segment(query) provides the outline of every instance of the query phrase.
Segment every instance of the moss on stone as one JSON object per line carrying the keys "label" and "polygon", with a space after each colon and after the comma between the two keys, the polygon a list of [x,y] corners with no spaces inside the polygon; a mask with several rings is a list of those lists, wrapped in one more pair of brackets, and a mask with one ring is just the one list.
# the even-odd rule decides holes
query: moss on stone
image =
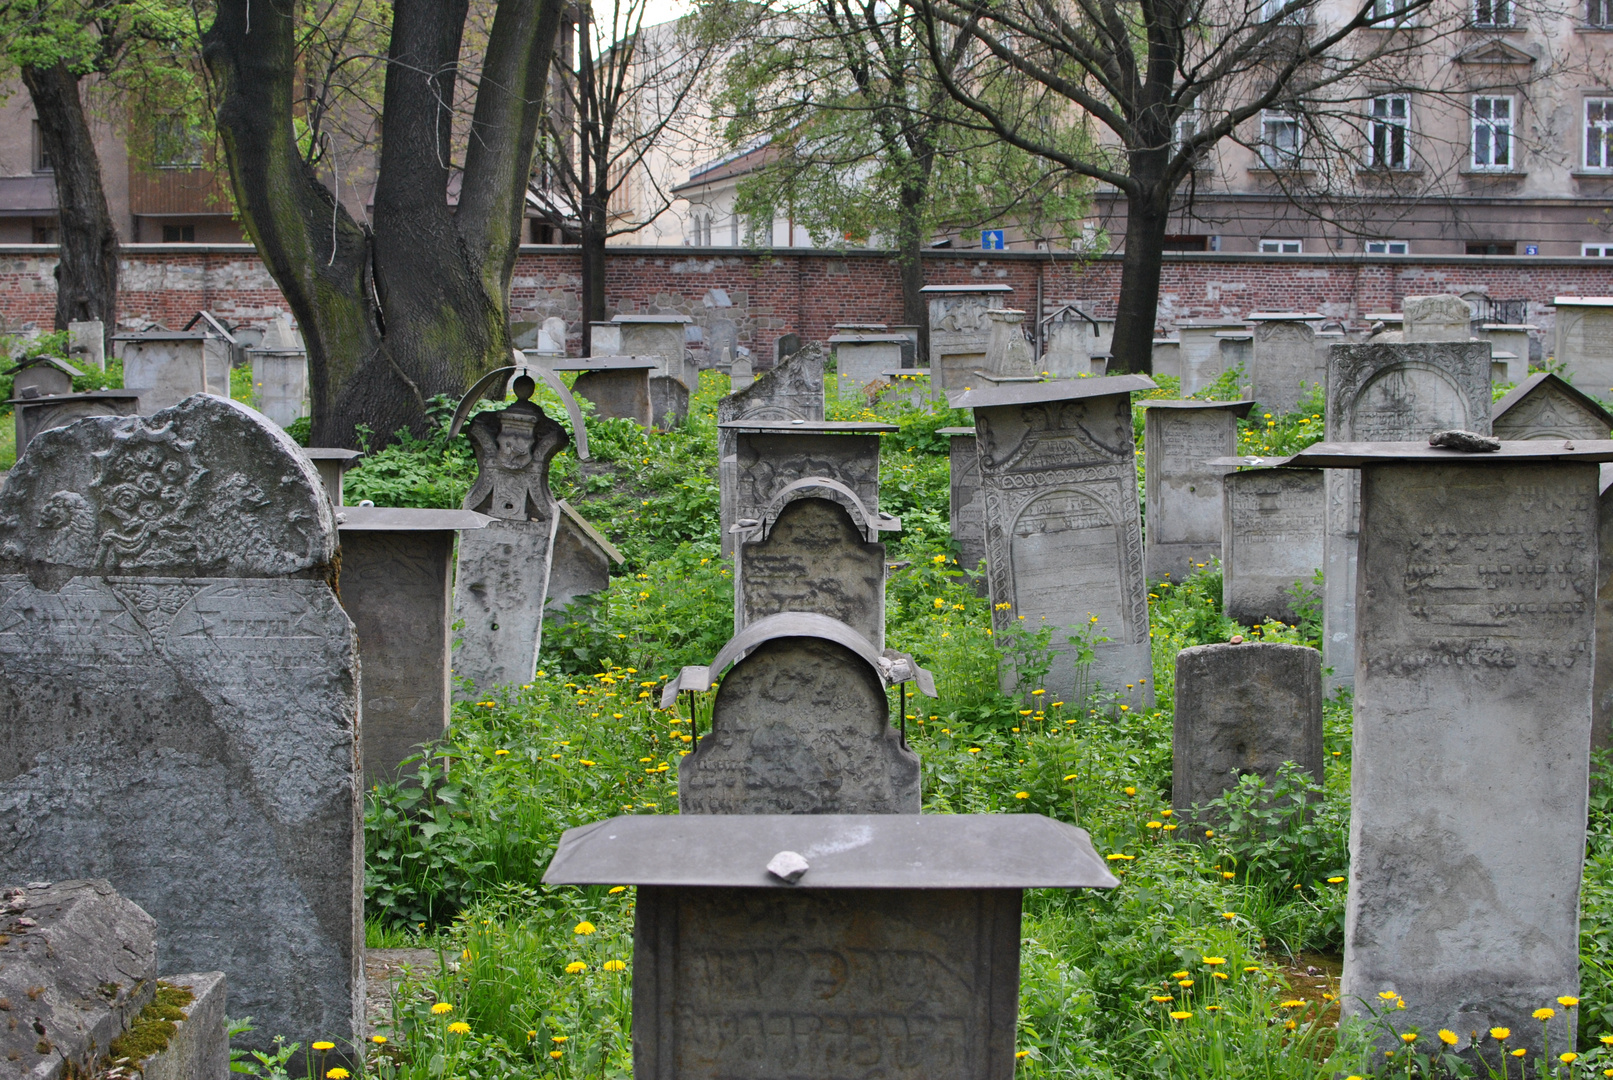
{"label": "moss on stone", "polygon": [[152,1001],[146,1006],[128,1029],[111,1042],[109,1060],[127,1059],[137,1067],[146,1059],[166,1049],[177,1030],[177,1023],[186,1019],[184,1008],[195,1001],[190,989],[159,981]]}

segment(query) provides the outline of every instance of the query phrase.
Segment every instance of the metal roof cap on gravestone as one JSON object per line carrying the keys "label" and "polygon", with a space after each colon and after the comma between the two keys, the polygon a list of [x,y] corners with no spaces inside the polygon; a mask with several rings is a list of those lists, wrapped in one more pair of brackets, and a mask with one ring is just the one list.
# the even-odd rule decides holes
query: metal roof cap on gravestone
{"label": "metal roof cap on gravestone", "polygon": [[1283,461],[1287,466],[1337,469],[1357,469],[1371,465],[1397,463],[1493,466],[1535,462],[1578,461],[1590,463],[1613,462],[1613,440],[1509,440],[1501,441],[1498,451],[1477,453],[1433,447],[1426,442],[1317,442]]}
{"label": "metal roof cap on gravestone", "polygon": [[1613,415],[1599,402],[1556,374],[1543,372],[1530,376],[1492,405],[1492,430],[1498,438],[1599,438],[1613,432]]}
{"label": "metal roof cap on gravestone", "polygon": [[1149,377],[1138,375],[1117,375],[1068,380],[1052,380],[1030,383],[1014,383],[949,390],[947,396],[949,407],[957,409],[1032,404],[1055,401],[1076,400],[1113,394],[1137,392],[1157,389],[1157,385]]}

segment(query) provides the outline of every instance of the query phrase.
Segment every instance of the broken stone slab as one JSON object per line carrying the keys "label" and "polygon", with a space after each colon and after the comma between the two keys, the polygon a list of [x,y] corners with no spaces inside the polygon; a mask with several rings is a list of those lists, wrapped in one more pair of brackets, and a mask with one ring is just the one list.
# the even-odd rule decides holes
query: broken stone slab
{"label": "broken stone slab", "polygon": [[190,992],[192,1001],[178,1007],[182,1019],[170,1020],[174,1028],[164,1048],[142,1059],[119,1061],[114,1050],[113,1067],[106,1072],[104,1080],[133,1080],[137,1076],[144,1080],[218,1080],[229,1075],[229,1037],[225,1008],[227,981],[223,971],[164,976],[158,986],[171,986]]}

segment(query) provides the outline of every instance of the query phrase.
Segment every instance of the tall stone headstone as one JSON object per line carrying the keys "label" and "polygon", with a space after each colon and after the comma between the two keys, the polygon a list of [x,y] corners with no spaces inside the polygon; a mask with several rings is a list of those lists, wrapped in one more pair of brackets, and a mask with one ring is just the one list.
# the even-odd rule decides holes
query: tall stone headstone
{"label": "tall stone headstone", "polygon": [[740,527],[761,522],[788,487],[806,479],[824,479],[844,485],[866,508],[878,507],[879,461],[879,435],[896,431],[897,425],[868,422],[820,422],[748,420],[719,423],[719,430],[730,430],[735,437],[734,523]]}
{"label": "tall stone headstone", "polygon": [[363,452],[342,448],[306,447],[300,449],[301,454],[312,463],[331,502],[336,506],[344,506],[344,483],[345,473],[358,464],[359,460],[364,456]]}
{"label": "tall stone headstone", "polygon": [[802,343],[800,337],[794,333],[782,334],[775,340],[773,362],[775,367],[794,355],[802,349]]}
{"label": "tall stone headstone", "polygon": [[[1490,433],[1489,343],[1465,341],[1421,344],[1368,343],[1333,346],[1329,362],[1325,435],[1329,442],[1397,441],[1425,438],[1437,430],[1458,429]],[[1333,669],[1327,689],[1350,685],[1353,680],[1356,614],[1356,543],[1359,518],[1359,473],[1344,470],[1327,476],[1327,520],[1324,549],[1324,665]]]}
{"label": "tall stone headstone", "polygon": [[[1585,849],[1597,578],[1597,463],[1613,460],[1613,442],[1504,442],[1497,453],[1432,450],[1425,441],[1393,444],[1317,444],[1293,458],[1296,464],[1361,469],[1360,597],[1354,707],[1349,886],[1341,999],[1347,1017],[1364,1013],[1381,990],[1394,990],[1406,1001],[1395,1028],[1455,1031],[1461,1051],[1472,1032],[1502,1025],[1514,1032],[1509,1047],[1541,1049],[1542,1026],[1530,1013],[1561,995],[1576,995],[1579,982],[1579,894]],[[1574,1024],[1553,1029],[1551,1050],[1572,1050]]]}
{"label": "tall stone headstone", "polygon": [[1592,394],[1613,393],[1613,297],[1581,297],[1557,296],[1554,301],[1556,312],[1555,339],[1555,361],[1574,378],[1576,384]]}
{"label": "tall stone headstone", "polygon": [[[968,571],[978,570],[986,558],[985,521],[975,428],[941,428],[936,433],[949,438],[949,522],[952,539],[958,548],[958,563]],[[983,594],[987,588],[987,579],[981,578],[977,587]]]}
{"label": "tall stone headstone", "polygon": [[1555,374],[1537,372],[1493,404],[1492,432],[1496,438],[1511,440],[1554,439],[1606,439],[1613,430],[1613,415],[1598,402]]}
{"label": "tall stone headstone", "polygon": [[400,779],[400,764],[444,735],[451,712],[452,586],[455,542],[462,531],[483,529],[492,518],[463,510],[356,507],[343,507],[338,514],[341,546],[340,600],[357,629],[362,665],[361,701],[363,720],[362,763],[365,787]]}
{"label": "tall stone headstone", "polygon": [[[1078,679],[1068,638],[1075,633],[1095,633],[1109,640],[1097,643],[1089,678],[1135,705],[1152,701],[1147,599],[1130,400],[1131,392],[1155,388],[1151,380],[1140,376],[1115,376],[1029,384],[1010,384],[948,395],[952,407],[974,409],[995,633],[1052,626],[1055,662],[1045,687],[1056,696],[1079,699]],[[1012,690],[1018,675],[1004,667],[1002,684]]]}
{"label": "tall stone headstone", "polygon": [[1313,649],[1284,643],[1205,644],[1180,650],[1176,658],[1172,806],[1183,813],[1237,786],[1244,775],[1257,775],[1270,785],[1282,764],[1292,762],[1308,772],[1319,785],[1323,778],[1323,721],[1320,653]]}
{"label": "tall stone headstone", "polygon": [[1043,368],[1054,378],[1073,378],[1091,374],[1091,360],[1095,347],[1096,325],[1072,305],[1063,305],[1044,322],[1045,350],[1041,360]]}
{"label": "tall stone headstone", "polygon": [[1244,328],[1241,320],[1214,319],[1192,319],[1177,322],[1181,372],[1181,392],[1185,395],[1197,393],[1208,387],[1220,377],[1225,369],[1219,333]]}
{"label": "tall stone headstone", "polygon": [[247,350],[251,364],[253,388],[259,410],[281,427],[287,427],[299,418],[310,414],[307,353],[300,349],[256,348]]}
{"label": "tall stone headstone", "polygon": [[1472,312],[1467,302],[1455,295],[1443,294],[1426,296],[1406,296],[1403,301],[1402,342],[1408,344],[1413,343],[1458,341],[1465,342],[1471,339]]}
{"label": "tall stone headstone", "polygon": [[[1325,484],[1323,470],[1255,467],[1232,472],[1223,478],[1223,610],[1229,618],[1246,625],[1258,625],[1271,618],[1295,625],[1300,620],[1291,591],[1297,582],[1308,588],[1324,561]],[[1229,459],[1226,464],[1238,464],[1240,459]]]}
{"label": "tall stone headstone", "polygon": [[903,335],[884,333],[841,333],[828,338],[835,355],[837,376],[843,389],[858,390],[880,380],[883,370],[901,367],[902,345],[908,339]]}
{"label": "tall stone headstone", "polygon": [[561,513],[557,530],[545,605],[547,619],[553,621],[560,617],[566,607],[581,597],[599,593],[608,589],[611,569],[624,563],[624,556],[612,543],[563,499],[557,502]]}
{"label": "tall stone headstone", "polygon": [[820,346],[813,344],[795,352],[786,360],[757,378],[750,387],[722,398],[718,404],[718,436],[720,515],[723,555],[731,555],[733,548],[731,529],[737,518],[737,434],[723,425],[745,420],[821,422],[824,417],[824,381],[825,357]]}
{"label": "tall stone headstone", "polygon": [[1596,609],[1596,642],[1591,741],[1593,750],[1613,751],[1613,647],[1608,643],[1613,643],[1613,466],[1604,466],[1600,469],[1598,512],[1598,559]]}
{"label": "tall stone headstone", "polygon": [[1179,582],[1222,556],[1224,515],[1221,483],[1226,467],[1209,463],[1236,452],[1238,421],[1247,415],[1254,402],[1146,401],[1145,406],[1146,575],[1150,583],[1168,578]]}
{"label": "tall stone headstone", "polygon": [[565,430],[530,400],[536,384],[524,374],[515,381],[516,402],[502,410],[478,413],[467,426],[477,459],[478,476],[462,507],[495,518],[487,527],[461,536],[455,591],[455,615],[465,623],[454,659],[454,671],[484,693],[494,686],[529,683],[534,676],[559,511],[548,482],[551,460],[569,441]]}
{"label": "tall stone headstone", "polygon": [[151,331],[114,337],[124,366],[124,386],[140,395],[140,412],[147,415],[176,404],[193,394],[208,393],[228,398],[230,390],[231,345],[221,337],[200,332]]}
{"label": "tall stone headstone", "polygon": [[6,750],[0,782],[0,881],[102,877],[156,919],[167,970],[228,972],[232,1010],[259,1025],[245,1045],[266,1049],[272,1035],[359,1041],[363,1002],[363,890],[357,641],[330,583],[336,572],[336,523],[316,473],[282,432],[244,405],[199,395],[150,417],[95,417],[40,434],[0,488],[0,715]]}
{"label": "tall stone headstone", "polygon": [[1254,312],[1248,318],[1255,324],[1252,361],[1249,372],[1250,394],[1259,403],[1277,413],[1292,412],[1314,383],[1326,385],[1326,357],[1319,354],[1315,332],[1310,323],[1321,318],[1318,313]]}
{"label": "tall stone headstone", "polygon": [[994,375],[1011,376],[1036,376],[1040,374],[1038,359],[1025,335],[1025,312],[1016,309],[1000,308],[987,310],[986,315],[991,327],[986,356],[980,370]]}
{"label": "tall stone headstone", "polygon": [[682,315],[632,315],[622,314],[614,317],[612,322],[619,330],[618,355],[660,357],[661,367],[655,374],[668,376],[681,382],[686,389],[692,389],[696,382],[686,361],[686,327],[694,321],[690,317]]}
{"label": "tall stone headstone", "polygon": [[930,368],[939,388],[950,392],[975,383],[972,373],[984,364],[990,341],[991,321],[985,311],[1002,307],[1006,295],[1012,292],[1012,287],[1004,284],[925,286],[921,291],[928,302]]}
{"label": "tall stone headstone", "polygon": [[[1152,368],[1155,375],[1162,377],[1181,377],[1183,373],[1180,346],[1180,340],[1173,338],[1157,338],[1152,340]],[[1184,386],[1182,392],[1187,392]]]}
{"label": "tall stone headstone", "polygon": [[69,321],[69,357],[87,369],[105,371],[105,326],[100,320]]}

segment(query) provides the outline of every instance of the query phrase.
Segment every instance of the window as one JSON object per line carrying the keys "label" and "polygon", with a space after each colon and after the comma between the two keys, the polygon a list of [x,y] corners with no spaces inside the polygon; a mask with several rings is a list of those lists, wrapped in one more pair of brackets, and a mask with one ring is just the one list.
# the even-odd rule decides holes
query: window
{"label": "window", "polygon": [[1587,257],[1613,258],[1613,243],[1595,243],[1593,244],[1584,244],[1582,248],[1582,254]]}
{"label": "window", "polygon": [[1375,25],[1380,28],[1406,27],[1415,25],[1416,14],[1404,11],[1410,5],[1410,0],[1372,0],[1371,16]]}
{"label": "window", "polygon": [[1465,253],[1469,255],[1516,255],[1516,242],[1478,241],[1476,242],[1467,242],[1465,246]]}
{"label": "window", "polygon": [[1613,25],[1613,0],[1587,0],[1586,17],[1587,23],[1593,26],[1604,27]]}
{"label": "window", "polygon": [[162,225],[162,242],[167,243],[195,243],[195,228],[193,224],[185,225],[166,225]]}
{"label": "window", "polygon": [[195,169],[201,167],[201,152],[202,148],[200,135],[183,117],[170,115],[156,118],[153,127],[152,160],[154,167],[161,169]]}
{"label": "window", "polygon": [[[1269,22],[1278,20],[1285,8],[1292,0],[1262,0],[1261,9],[1261,17],[1263,21]],[[1305,20],[1308,7],[1301,7],[1296,10],[1290,12],[1280,20],[1286,24],[1298,24]]]}
{"label": "window", "polygon": [[1473,19],[1475,27],[1508,28],[1513,26],[1513,0],[1474,0]]}
{"label": "window", "polygon": [[1368,240],[1364,246],[1365,253],[1372,254],[1404,255],[1409,253],[1409,244],[1405,241],[1383,240]]}
{"label": "window", "polygon": [[1389,95],[1372,99],[1369,129],[1371,143],[1369,164],[1375,168],[1408,169],[1409,98],[1404,95]]}
{"label": "window", "polygon": [[1261,239],[1259,246],[1260,253],[1279,254],[1302,254],[1302,241],[1295,239]]}
{"label": "window", "polygon": [[1284,111],[1264,110],[1261,117],[1261,135],[1259,153],[1265,167],[1271,169],[1295,168],[1299,164],[1302,142],[1299,121]]}
{"label": "window", "polygon": [[1509,96],[1501,97],[1474,97],[1472,103],[1472,147],[1471,164],[1475,169],[1508,170],[1512,168],[1513,99]]}
{"label": "window", "polygon": [[1613,99],[1588,99],[1585,103],[1585,151],[1584,164],[1586,169],[1613,169]]}
{"label": "window", "polygon": [[49,156],[45,149],[39,122],[35,119],[32,123],[32,171],[40,173],[53,171]]}
{"label": "window", "polygon": [[[1199,115],[1197,110],[1189,110],[1178,117],[1173,127],[1171,148],[1173,153],[1177,152],[1197,134]],[[1613,0],[1608,1],[1613,4]]]}

